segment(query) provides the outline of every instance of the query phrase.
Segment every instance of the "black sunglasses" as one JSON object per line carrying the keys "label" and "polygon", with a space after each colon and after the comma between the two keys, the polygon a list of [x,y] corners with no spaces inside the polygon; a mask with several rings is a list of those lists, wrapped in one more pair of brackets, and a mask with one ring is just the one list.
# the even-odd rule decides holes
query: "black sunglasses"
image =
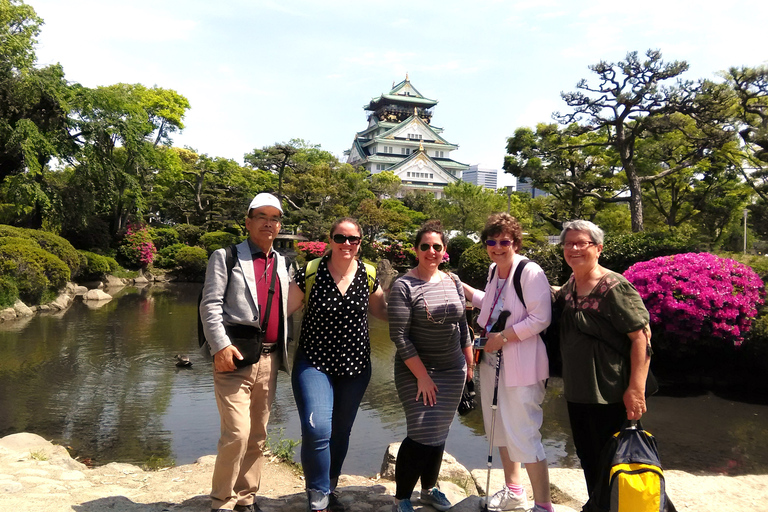
{"label": "black sunglasses", "polygon": [[419,245],[420,250],[425,252],[432,248],[437,252],[441,252],[443,250],[443,246],[441,244],[437,244],[437,243],[431,245],[426,243],[423,243]]}
{"label": "black sunglasses", "polygon": [[341,234],[335,234],[332,238],[335,243],[339,244],[343,244],[348,241],[350,245],[357,245],[361,242],[361,237],[352,235],[349,236]]}
{"label": "black sunglasses", "polygon": [[500,246],[505,247],[509,247],[513,242],[509,240],[501,240],[497,242],[496,240],[489,239],[484,242],[486,246],[493,247],[498,243]]}

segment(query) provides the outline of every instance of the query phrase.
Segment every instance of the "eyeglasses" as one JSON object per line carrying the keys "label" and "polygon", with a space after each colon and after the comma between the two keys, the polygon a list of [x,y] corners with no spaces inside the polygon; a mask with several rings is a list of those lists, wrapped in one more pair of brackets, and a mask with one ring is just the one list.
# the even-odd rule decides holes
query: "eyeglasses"
{"label": "eyeglasses", "polygon": [[492,247],[496,246],[497,242],[501,247],[507,247],[511,246],[513,242],[510,240],[499,240],[499,241],[491,239],[488,239],[484,242],[486,246]]}
{"label": "eyeglasses", "polygon": [[579,241],[577,242],[564,242],[563,246],[565,250],[570,250],[574,249],[579,250],[583,250],[592,245],[597,245],[591,241]]}
{"label": "eyeglasses", "polygon": [[338,244],[343,244],[348,241],[350,245],[358,245],[361,241],[361,236],[349,235],[349,236],[341,234],[335,234],[332,238],[333,241]]}
{"label": "eyeglasses", "polygon": [[261,213],[251,216],[250,218],[259,222],[264,222],[268,221],[272,223],[281,223],[281,216],[271,216]]}
{"label": "eyeglasses", "polygon": [[437,243],[433,244],[431,244],[423,243],[419,245],[420,250],[424,252],[428,251],[431,247],[436,252],[441,252],[443,249],[443,245]]}

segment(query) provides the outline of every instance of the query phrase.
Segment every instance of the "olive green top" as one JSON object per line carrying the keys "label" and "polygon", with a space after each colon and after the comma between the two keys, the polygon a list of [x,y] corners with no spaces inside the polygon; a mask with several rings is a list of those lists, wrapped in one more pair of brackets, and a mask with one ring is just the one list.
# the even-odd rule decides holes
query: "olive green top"
{"label": "olive green top", "polygon": [[633,285],[618,273],[610,272],[601,278],[588,295],[577,298],[575,291],[575,281],[572,276],[556,295],[556,299],[562,307],[560,330],[560,344],[563,366],[564,393],[567,401],[578,403],[595,404],[619,403],[623,401],[623,394],[628,386],[631,368],[630,357],[631,340],[626,334],[642,329],[649,321],[649,315],[639,294]]}

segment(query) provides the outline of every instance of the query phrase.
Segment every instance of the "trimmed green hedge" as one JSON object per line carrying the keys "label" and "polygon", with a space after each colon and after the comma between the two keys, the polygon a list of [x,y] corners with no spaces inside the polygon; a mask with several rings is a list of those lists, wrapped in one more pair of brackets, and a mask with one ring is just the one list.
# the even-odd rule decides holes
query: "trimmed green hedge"
{"label": "trimmed green hedge", "polygon": [[35,248],[26,243],[11,243],[0,246],[0,274],[14,283],[18,290],[19,297],[27,304],[37,304],[55,295],[57,291],[63,287],[70,278],[70,269],[61,259],[39,247]]}
{"label": "trimmed green hedge", "polygon": [[158,251],[153,261],[153,266],[165,269],[171,269],[177,266],[176,256],[179,250],[187,246],[184,244],[178,243],[166,247]]}
{"label": "trimmed green hedge", "polygon": [[0,277],[0,309],[13,306],[19,297],[17,288],[14,282],[7,278]]}
{"label": "trimmed green hedge", "polygon": [[159,251],[164,248],[177,244],[179,244],[180,240],[179,234],[174,228],[150,228],[149,233],[155,248]]}
{"label": "trimmed green hedge", "polygon": [[197,226],[189,224],[177,224],[173,229],[178,233],[180,242],[190,246],[198,245],[200,238],[203,234],[203,230]]}
{"label": "trimmed green hedge", "polygon": [[488,272],[491,262],[484,245],[482,243],[478,243],[465,250],[459,259],[457,274],[462,281],[475,288],[481,289],[485,288]]}
{"label": "trimmed green hedge", "polygon": [[177,251],[176,256],[176,261],[179,269],[179,273],[189,278],[201,278],[205,273],[208,261],[208,255],[206,251],[199,247],[192,247],[184,246]]}
{"label": "trimmed green hedge", "polygon": [[119,266],[114,258],[109,257],[87,251],[79,251],[86,258],[86,264],[82,267],[76,277],[82,281],[90,281],[101,280],[108,274],[118,270]]}
{"label": "trimmed green hedge", "polygon": [[457,267],[459,263],[461,255],[469,248],[473,246],[475,242],[467,236],[457,235],[450,239],[447,244],[447,250],[450,260],[450,267]]}
{"label": "trimmed green hedge", "polygon": [[5,238],[10,237],[17,243],[28,244],[28,242],[22,242],[17,239],[24,239],[31,240],[37,247],[41,248],[57,257],[66,264],[70,271],[70,275],[76,275],[81,265],[85,264],[85,260],[71,244],[65,239],[57,235],[46,231],[13,227],[8,225],[0,225],[0,238]]}
{"label": "trimmed green hedge", "polygon": [[206,249],[208,255],[219,249],[226,247],[234,243],[238,243],[244,239],[244,237],[223,231],[216,231],[203,234],[198,242]]}

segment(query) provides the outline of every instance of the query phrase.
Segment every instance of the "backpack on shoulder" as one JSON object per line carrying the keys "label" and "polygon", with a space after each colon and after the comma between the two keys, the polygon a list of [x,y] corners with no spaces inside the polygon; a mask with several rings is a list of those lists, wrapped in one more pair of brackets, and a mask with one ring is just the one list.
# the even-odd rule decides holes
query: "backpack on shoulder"
{"label": "backpack on shoulder", "polygon": [[655,438],[649,432],[645,431],[639,421],[627,421],[620,431],[615,434],[607,443],[601,455],[601,475],[589,500],[588,511],[593,512],[677,512],[666,493],[664,473],[661,465]]}
{"label": "backpack on shoulder", "polygon": [[[562,307],[558,308],[554,301],[552,305],[551,323],[540,335],[545,345],[549,364],[549,372],[550,376],[558,376],[562,375],[562,360],[560,352],[560,316],[562,312]],[[526,306],[522,291],[521,278],[523,269],[531,260],[527,259],[523,259],[518,264],[513,277],[513,284],[518,298],[524,307]],[[497,267],[493,267],[490,278],[492,280]]]}
{"label": "backpack on shoulder", "polygon": [[[232,271],[235,265],[237,257],[237,251],[236,244],[233,244],[225,248],[225,257],[227,272],[227,289]],[[202,288],[198,296],[197,305],[198,337],[199,348],[206,344],[206,340],[203,328],[203,324],[200,312],[200,306],[203,294]],[[226,296],[226,287],[224,295]]]}

